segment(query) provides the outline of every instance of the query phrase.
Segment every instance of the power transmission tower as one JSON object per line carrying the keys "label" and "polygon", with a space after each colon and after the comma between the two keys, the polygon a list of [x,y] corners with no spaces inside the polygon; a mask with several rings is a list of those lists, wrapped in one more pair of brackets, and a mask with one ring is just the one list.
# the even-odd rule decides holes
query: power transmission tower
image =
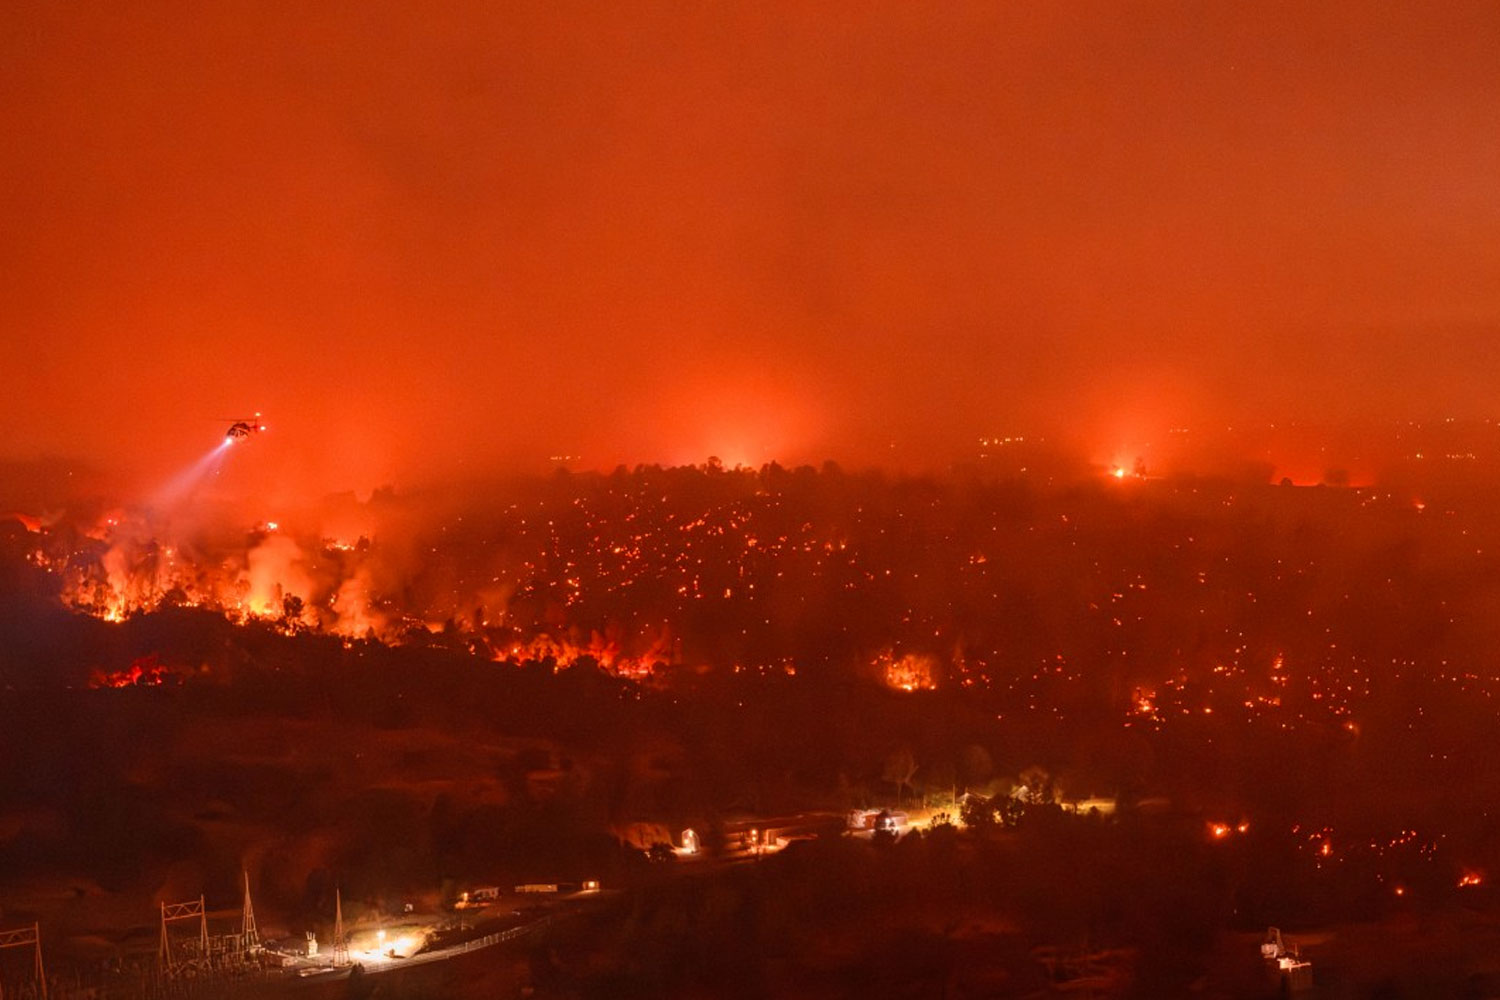
{"label": "power transmission tower", "polygon": [[[34,923],[32,927],[0,932],[0,950],[9,948],[32,947],[34,954],[33,976],[36,985],[37,995],[41,1000],[47,1000],[47,984],[43,962],[38,923]],[[0,1000],[3,1000],[5,992],[3,982],[0,982]]]}
{"label": "power transmission tower", "polygon": [[244,871],[244,898],[242,912],[241,949],[245,955],[252,955],[260,951],[261,946],[252,903],[248,871]]}
{"label": "power transmission tower", "polygon": [[348,944],[344,928],[341,903],[341,890],[336,887],[336,916],[334,932],[334,964],[340,966],[349,964]]}
{"label": "power transmission tower", "polygon": [[[208,962],[209,947],[204,899],[200,894],[200,900],[174,904],[161,903],[161,916],[159,954],[159,962],[165,972],[172,974],[189,965]],[[167,924],[174,921],[189,920],[194,918],[200,922],[196,956],[185,961],[173,956]]]}

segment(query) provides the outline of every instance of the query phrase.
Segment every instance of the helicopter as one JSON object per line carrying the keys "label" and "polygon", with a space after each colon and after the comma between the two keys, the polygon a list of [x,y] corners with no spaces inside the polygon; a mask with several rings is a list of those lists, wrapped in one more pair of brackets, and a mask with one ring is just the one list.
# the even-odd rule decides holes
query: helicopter
{"label": "helicopter", "polygon": [[266,430],[266,426],[261,421],[261,415],[258,411],[252,418],[226,418],[232,421],[225,434],[226,441],[242,440]]}

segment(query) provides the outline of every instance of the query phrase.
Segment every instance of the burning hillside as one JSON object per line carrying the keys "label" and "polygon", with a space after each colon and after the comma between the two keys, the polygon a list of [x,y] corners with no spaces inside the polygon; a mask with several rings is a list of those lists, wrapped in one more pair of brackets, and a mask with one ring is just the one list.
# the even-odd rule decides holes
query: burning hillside
{"label": "burning hillside", "polygon": [[63,579],[63,601],[75,609],[112,622],[166,607],[202,607],[218,611],[234,622],[256,619],[277,622],[290,631],[308,628],[349,636],[380,634],[387,621],[370,606],[367,571],[359,563],[368,546],[349,546],[330,540],[308,542],[281,532],[275,523],[256,527],[239,546],[214,547],[199,538],[162,539],[145,521],[111,517],[86,533],[88,540],[74,551],[54,554],[47,565],[58,567]]}
{"label": "burning hillside", "polygon": [[[657,666],[675,662],[674,644],[667,626],[626,631],[613,621],[582,629],[556,616],[526,628],[508,626],[507,596],[524,584],[495,573],[466,572],[432,545],[415,575],[395,568],[404,557],[369,536],[348,540],[297,533],[277,522],[264,522],[230,543],[197,534],[167,533],[144,518],[113,512],[76,534],[43,535],[31,561],[61,577],[61,600],[72,609],[112,623],[170,608],[199,608],[218,613],[232,623],[258,622],[288,634],[312,632],[392,644],[446,642],[498,661],[551,662],[560,670],[586,660],[613,675],[636,679],[648,677]],[[505,555],[492,551],[482,554],[503,564]],[[141,683],[134,675],[121,683]]]}
{"label": "burning hillside", "polygon": [[[508,483],[459,504],[447,496],[378,494],[361,503],[348,498],[237,530],[211,518],[195,524],[126,510],[14,532],[12,544],[53,580],[65,606],[112,623],[154,611],[192,607],[275,630],[449,650],[498,662],[593,665],[615,676],[646,679],[671,666],[681,676],[795,677],[798,683],[873,681],[901,693],[966,690],[1003,710],[1081,718],[1110,716],[1144,727],[1211,714],[1289,725],[1300,719],[1345,728],[1372,692],[1414,672],[1463,692],[1484,680],[1474,666],[1495,640],[1490,568],[1494,525],[1457,498],[1436,518],[1396,492],[1154,480],[1048,489],[1020,483],[846,475],[835,468],[732,470],[711,466],[560,476]],[[1152,711],[1138,712],[1135,689],[1155,691]]]}

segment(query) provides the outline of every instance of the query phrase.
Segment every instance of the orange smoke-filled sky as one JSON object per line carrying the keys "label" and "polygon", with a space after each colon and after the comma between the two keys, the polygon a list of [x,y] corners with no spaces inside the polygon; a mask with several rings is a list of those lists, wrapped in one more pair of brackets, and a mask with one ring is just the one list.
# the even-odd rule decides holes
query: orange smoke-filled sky
{"label": "orange smoke-filled sky", "polygon": [[11,3],[0,17],[0,314],[8,389],[0,398],[0,455],[63,455],[154,477],[212,447],[226,418],[264,410],[268,474],[308,489],[357,487],[583,456],[575,467],[658,461],[875,460],[958,448],[981,434],[1042,429],[1087,440],[1137,427],[1245,418],[1494,415],[1500,350],[1500,9],[1493,1],[1419,3],[572,3],[174,3]]}

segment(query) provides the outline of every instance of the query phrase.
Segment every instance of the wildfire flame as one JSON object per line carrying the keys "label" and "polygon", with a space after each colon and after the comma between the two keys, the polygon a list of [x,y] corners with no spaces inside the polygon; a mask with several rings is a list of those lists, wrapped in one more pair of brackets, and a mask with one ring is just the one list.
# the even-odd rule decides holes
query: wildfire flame
{"label": "wildfire flame", "polygon": [[[256,621],[289,634],[307,630],[340,636],[347,641],[372,638],[395,646],[411,640],[413,634],[440,635],[457,628],[468,648],[501,663],[553,661],[559,671],[590,660],[615,677],[637,680],[649,678],[660,665],[678,662],[672,636],[666,625],[625,638],[617,629],[589,630],[585,640],[558,623],[530,634],[488,623],[489,614],[455,615],[452,607],[491,606],[496,621],[505,622],[504,608],[494,608],[498,591],[491,584],[467,601],[451,599],[446,608],[400,607],[381,591],[370,544],[327,539],[316,543],[296,538],[278,522],[267,522],[249,535],[244,547],[215,557],[158,543],[149,532],[117,511],[88,532],[101,548],[60,561],[63,601],[76,610],[112,623],[170,607],[197,607],[216,612],[238,625]],[[144,663],[140,672],[100,675],[98,686],[117,687],[161,681]]]}
{"label": "wildfire flame", "polygon": [[651,638],[644,652],[636,655],[624,655],[617,641],[607,638],[595,630],[585,645],[543,634],[524,642],[515,642],[495,652],[494,659],[503,662],[541,662],[551,659],[559,670],[571,668],[585,658],[590,658],[602,669],[615,676],[635,680],[649,678],[659,664],[675,663],[669,634],[663,633]]}
{"label": "wildfire flame", "polygon": [[170,675],[170,670],[161,664],[157,652],[133,660],[127,669],[115,672],[95,671],[89,686],[96,688],[120,688],[132,686],[161,686]]}
{"label": "wildfire flame", "polygon": [[933,657],[925,654],[909,653],[898,658],[888,649],[877,658],[876,664],[886,684],[893,689],[909,692],[920,690],[932,690],[936,688],[937,663]]}

